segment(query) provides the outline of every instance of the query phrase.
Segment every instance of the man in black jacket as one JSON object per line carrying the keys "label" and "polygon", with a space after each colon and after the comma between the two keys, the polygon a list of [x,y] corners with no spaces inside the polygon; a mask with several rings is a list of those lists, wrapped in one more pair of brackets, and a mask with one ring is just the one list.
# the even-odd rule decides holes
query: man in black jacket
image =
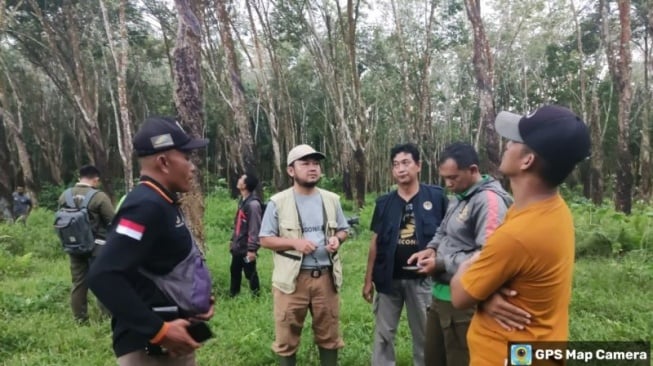
{"label": "man in black jacket", "polygon": [[230,296],[234,297],[240,292],[243,269],[245,276],[249,281],[250,289],[255,296],[258,296],[260,287],[259,280],[256,268],[256,262],[257,252],[260,246],[258,236],[260,230],[262,213],[262,207],[260,198],[256,195],[255,190],[259,182],[258,178],[253,174],[249,173],[241,176],[238,181],[236,187],[240,192],[241,197],[234,222],[234,230],[230,246],[230,250],[232,257],[230,269],[231,275]]}
{"label": "man in black jacket", "polygon": [[419,183],[419,175],[421,168],[419,149],[412,143],[396,145],[391,150],[392,173],[398,189],[377,198],[371,225],[372,234],[362,295],[365,300],[374,303],[373,308],[375,316],[375,333],[372,357],[372,365],[385,366],[395,365],[394,342],[402,310],[405,304],[408,322],[412,337],[413,366],[424,366],[426,310],[431,300],[430,278],[419,272],[417,266],[409,266],[407,261],[412,255],[425,248],[430,239],[434,236],[447,208],[447,200],[441,187]]}
{"label": "man in black jacket", "polygon": [[[140,183],[127,196],[115,216],[108,234],[105,247],[92,265],[88,279],[89,287],[112,314],[113,349],[120,366],[161,366],[165,365],[196,366],[194,350],[202,346],[188,333],[189,319],[208,320],[214,312],[210,275],[180,209],[177,192],[188,192],[191,188],[195,167],[190,158],[190,151],[207,146],[207,139],[193,139],[185,133],[178,122],[169,117],[149,117],[133,138],[134,151],[138,154],[141,171]],[[167,279],[167,285],[174,285],[174,291],[158,282],[162,278]],[[179,277],[178,268],[188,269],[189,275]],[[170,274],[177,274],[176,278],[169,278]]]}

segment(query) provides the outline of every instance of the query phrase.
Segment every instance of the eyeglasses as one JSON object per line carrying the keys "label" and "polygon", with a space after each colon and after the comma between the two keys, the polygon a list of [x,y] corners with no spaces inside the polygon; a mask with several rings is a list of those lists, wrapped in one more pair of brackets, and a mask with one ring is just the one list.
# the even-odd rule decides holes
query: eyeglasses
{"label": "eyeglasses", "polygon": [[396,168],[400,166],[406,167],[410,166],[413,162],[413,160],[405,159],[404,160],[398,161],[393,161],[392,166],[394,168]]}

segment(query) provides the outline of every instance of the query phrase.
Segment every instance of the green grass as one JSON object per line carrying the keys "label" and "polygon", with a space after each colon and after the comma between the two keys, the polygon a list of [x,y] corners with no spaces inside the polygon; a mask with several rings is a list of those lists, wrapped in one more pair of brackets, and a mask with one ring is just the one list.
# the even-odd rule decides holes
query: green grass
{"label": "green grass", "polygon": [[[27,226],[0,226],[0,365],[116,365],[111,349],[109,320],[100,318],[96,306],[90,305],[91,326],[78,326],[73,322],[68,303],[70,279],[67,257],[63,254],[51,229],[52,212],[38,209],[30,218]],[[216,336],[197,352],[199,363],[203,365],[273,365],[276,359],[270,348],[274,333],[270,284],[271,256],[268,250],[260,250],[259,271],[263,295],[252,299],[244,281],[240,297],[233,299],[226,297],[229,284],[229,263],[228,242],[236,203],[223,193],[207,198],[206,226],[208,241],[208,262],[213,273],[217,296],[216,313],[210,324]],[[570,325],[572,340],[653,340],[653,309],[651,305],[653,274],[650,245],[629,252],[619,251],[612,255],[579,258],[576,266]],[[369,365],[374,323],[370,305],[363,301],[360,294],[365,268],[369,235],[368,228],[372,205],[368,206],[362,213],[357,237],[347,242],[341,251],[344,264],[345,280],[341,298],[341,329],[346,345],[340,356],[340,365]],[[317,349],[313,346],[310,316],[306,323],[298,358],[299,365],[318,365]],[[404,314],[397,337],[397,365],[411,365],[411,340]],[[574,209],[580,233],[589,232],[597,223],[586,218],[587,207]],[[600,223],[604,231],[618,233],[618,227],[611,228],[607,212]],[[646,233],[629,233],[640,243]],[[614,225],[624,224],[620,217]],[[649,230],[645,224],[641,230]]]}

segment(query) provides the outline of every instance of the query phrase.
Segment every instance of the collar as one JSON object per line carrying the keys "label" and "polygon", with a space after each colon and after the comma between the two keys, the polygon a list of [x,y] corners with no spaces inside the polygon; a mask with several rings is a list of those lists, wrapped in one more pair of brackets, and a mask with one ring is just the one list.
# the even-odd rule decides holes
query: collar
{"label": "collar", "polygon": [[169,191],[158,182],[152,178],[144,175],[140,177],[139,184],[143,184],[153,190],[157,193],[169,203],[177,205],[179,204],[179,199],[177,195]]}
{"label": "collar", "polygon": [[84,187],[95,188],[90,185],[85,183],[83,183],[79,182],[74,185],[80,187]]}
{"label": "collar", "polygon": [[482,177],[479,181],[462,193],[458,194],[455,195],[458,200],[463,200],[465,199],[476,191],[478,187],[488,182],[491,178],[489,175],[482,175]]}

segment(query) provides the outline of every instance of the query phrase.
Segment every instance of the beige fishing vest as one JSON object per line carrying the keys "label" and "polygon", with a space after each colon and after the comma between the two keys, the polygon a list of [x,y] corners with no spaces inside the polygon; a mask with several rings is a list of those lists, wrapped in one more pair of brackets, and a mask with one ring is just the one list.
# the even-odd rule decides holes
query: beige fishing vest
{"label": "beige fishing vest", "polygon": [[[273,260],[274,266],[272,278],[272,285],[284,293],[291,294],[296,290],[296,280],[299,273],[303,257],[302,253],[296,250],[274,251]],[[301,239],[302,233],[292,187],[274,195],[269,199],[275,204],[278,215],[279,237]],[[339,205],[339,196],[331,192],[318,188],[326,213],[326,238],[335,235],[337,228],[337,209]],[[336,290],[338,292],[342,284],[342,265],[338,253],[329,253],[332,264],[332,275]]]}

